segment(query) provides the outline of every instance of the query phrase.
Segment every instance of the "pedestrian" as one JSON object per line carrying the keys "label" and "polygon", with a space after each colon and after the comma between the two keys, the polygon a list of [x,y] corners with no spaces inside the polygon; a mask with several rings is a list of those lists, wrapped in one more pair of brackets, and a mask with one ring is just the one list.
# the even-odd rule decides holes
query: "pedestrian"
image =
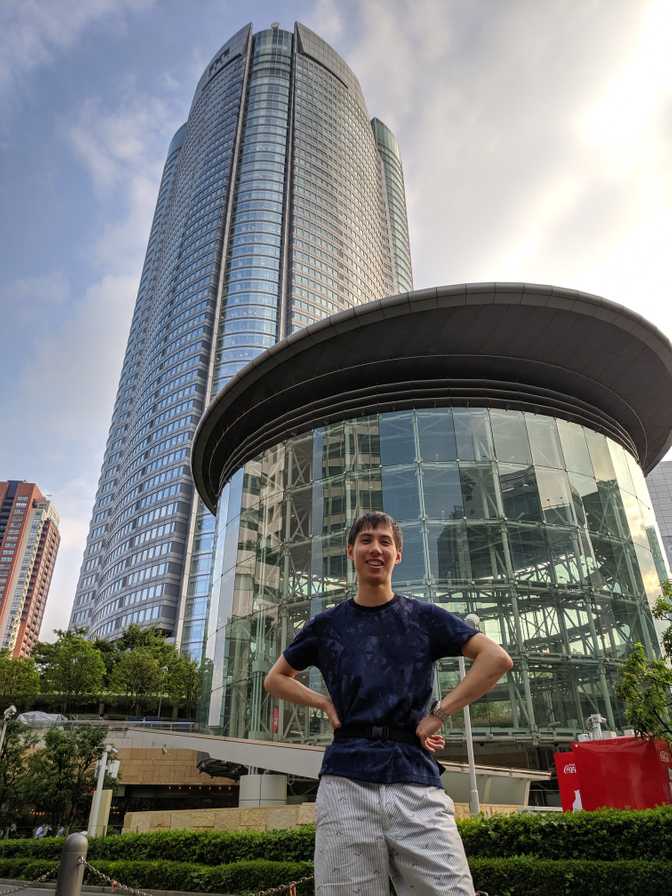
{"label": "pedestrian", "polygon": [[[263,685],[275,697],[324,711],[335,734],[324,755],[316,803],[315,882],[317,896],[336,896],[345,892],[362,896],[388,896],[390,877],[398,896],[474,896],[473,883],[454,818],[454,804],[441,785],[441,768],[432,754],[446,745],[440,731],[446,719],[486,693],[513,666],[510,657],[498,644],[435,604],[394,593],[391,574],[402,559],[402,535],[396,522],[387,513],[367,512],[355,519],[348,536],[347,554],[354,565],[358,581],[357,595],[311,618],[271,668]],[[465,679],[439,701],[431,703],[435,660],[461,653],[473,661]],[[320,670],[329,695],[316,692],[297,681],[296,674],[312,665]]]}

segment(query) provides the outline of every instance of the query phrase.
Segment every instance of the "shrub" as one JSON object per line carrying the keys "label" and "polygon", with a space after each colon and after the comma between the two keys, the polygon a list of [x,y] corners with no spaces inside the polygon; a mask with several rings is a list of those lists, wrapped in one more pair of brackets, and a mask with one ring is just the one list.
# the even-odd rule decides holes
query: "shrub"
{"label": "shrub", "polygon": [[508,857],[519,855],[527,855],[551,859],[600,859],[614,861],[624,859],[639,859],[672,860],[672,806],[650,810],[628,811],[612,809],[590,812],[536,815],[526,814],[462,820],[459,826],[468,856]]}
{"label": "shrub", "polygon": [[[476,887],[501,896],[614,896],[639,896],[644,892],[654,892],[660,896],[672,896],[672,863],[667,861],[633,860],[610,861],[596,860],[553,860],[520,856],[509,858],[475,857],[469,860]],[[113,879],[134,887],[202,892],[253,893],[261,889],[278,886],[312,875],[312,864],[308,862],[286,862],[257,859],[216,866],[170,861],[98,860],[94,866]],[[34,880],[57,865],[53,860],[0,859],[0,878]],[[298,896],[313,896],[313,883],[309,882],[298,887]],[[86,883],[99,884],[100,880],[87,871]]]}
{"label": "shrub", "polygon": [[[0,858],[0,878],[34,880],[53,869],[55,872],[58,862],[54,859],[4,858]],[[52,879],[56,879],[55,873]]]}
{"label": "shrub", "polygon": [[[95,868],[114,879],[133,887],[203,892],[230,892],[241,893],[247,890],[255,891],[277,886],[312,875],[312,862],[272,861],[258,859],[231,863],[227,865],[210,866],[193,863],[170,861],[136,861],[130,860],[110,861],[100,860],[95,862]],[[15,858],[0,860],[0,878],[34,880],[58,865],[54,860],[31,860]],[[297,889],[299,896],[313,896],[313,882],[301,885]],[[99,878],[87,870],[85,876],[86,883],[97,885],[101,883]]]}
{"label": "shrub", "polygon": [[475,887],[499,896],[615,896],[640,896],[644,893],[655,893],[659,896],[672,896],[672,863],[666,861],[624,860],[619,861],[559,860],[538,859],[530,857],[494,858],[477,857],[469,860]]}
{"label": "shrub", "polygon": [[147,834],[128,834],[115,837],[100,838],[91,842],[89,852],[90,859],[132,859],[136,860],[155,859],[170,855],[173,860],[198,864],[219,865],[245,860],[262,859],[277,861],[312,861],[314,849],[314,826],[305,826],[299,828],[276,830],[265,832],[216,832],[170,831]]}
{"label": "shrub", "polygon": [[[652,810],[636,811],[606,810],[591,813],[499,816],[458,821],[469,859],[523,856],[559,860],[573,859],[614,861],[635,859],[672,860],[672,806]],[[170,831],[142,834],[128,834],[91,840],[88,857],[94,864],[101,861],[119,861],[149,862],[170,856],[172,861],[198,865],[217,866],[258,859],[297,862],[312,861],[314,846],[314,826],[264,832]],[[45,860],[58,861],[64,839],[52,837],[39,840],[0,840],[0,859]]]}

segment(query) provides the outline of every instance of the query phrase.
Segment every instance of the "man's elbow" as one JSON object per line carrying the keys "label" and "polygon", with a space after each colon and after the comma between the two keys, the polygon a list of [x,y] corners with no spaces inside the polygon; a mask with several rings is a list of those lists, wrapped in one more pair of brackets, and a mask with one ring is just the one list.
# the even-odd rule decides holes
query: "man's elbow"
{"label": "man's elbow", "polygon": [[272,695],[274,691],[273,684],[275,676],[271,670],[266,675],[263,681],[263,687],[266,692]]}
{"label": "man's elbow", "polygon": [[509,672],[513,667],[513,661],[509,654],[502,648],[498,647],[496,662],[498,672],[500,677]]}

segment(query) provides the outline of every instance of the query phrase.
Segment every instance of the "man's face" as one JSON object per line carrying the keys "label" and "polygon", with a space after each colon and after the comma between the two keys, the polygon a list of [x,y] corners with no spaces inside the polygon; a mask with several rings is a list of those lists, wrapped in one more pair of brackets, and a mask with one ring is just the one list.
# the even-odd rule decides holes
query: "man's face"
{"label": "man's face", "polygon": [[360,583],[373,585],[380,584],[390,581],[394,567],[400,563],[402,556],[395,543],[392,530],[389,526],[382,524],[375,528],[365,528],[359,532],[353,545],[349,545],[347,551],[348,557],[353,561]]}

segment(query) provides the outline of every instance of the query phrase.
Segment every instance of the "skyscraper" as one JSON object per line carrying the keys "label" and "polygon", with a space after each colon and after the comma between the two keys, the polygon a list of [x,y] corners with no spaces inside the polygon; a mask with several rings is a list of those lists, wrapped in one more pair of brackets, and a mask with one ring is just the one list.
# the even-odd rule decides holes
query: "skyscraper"
{"label": "skyscraper", "polygon": [[670,567],[672,567],[672,461],[662,461],[647,475],[647,483],[667,560]]}
{"label": "skyscraper", "polygon": [[0,649],[8,650],[15,656],[26,656],[31,652],[38,638],[60,540],[58,528],[59,518],[54,506],[33,482],[11,480],[0,482]]}
{"label": "skyscraper", "polygon": [[198,83],[187,122],[174,136],[163,173],[70,624],[86,627],[91,636],[116,637],[131,623],[153,623],[175,637],[186,651],[201,655],[214,541],[214,519],[195,496],[187,462],[194,429],[205,406],[245,364],[283,338],[335,312],[412,287],[403,175],[397,141],[382,121],[370,120],[358,80],[338,54],[307,27],[296,23],[293,33],[276,27],[253,34],[250,24],[239,31],[215,55]]}

